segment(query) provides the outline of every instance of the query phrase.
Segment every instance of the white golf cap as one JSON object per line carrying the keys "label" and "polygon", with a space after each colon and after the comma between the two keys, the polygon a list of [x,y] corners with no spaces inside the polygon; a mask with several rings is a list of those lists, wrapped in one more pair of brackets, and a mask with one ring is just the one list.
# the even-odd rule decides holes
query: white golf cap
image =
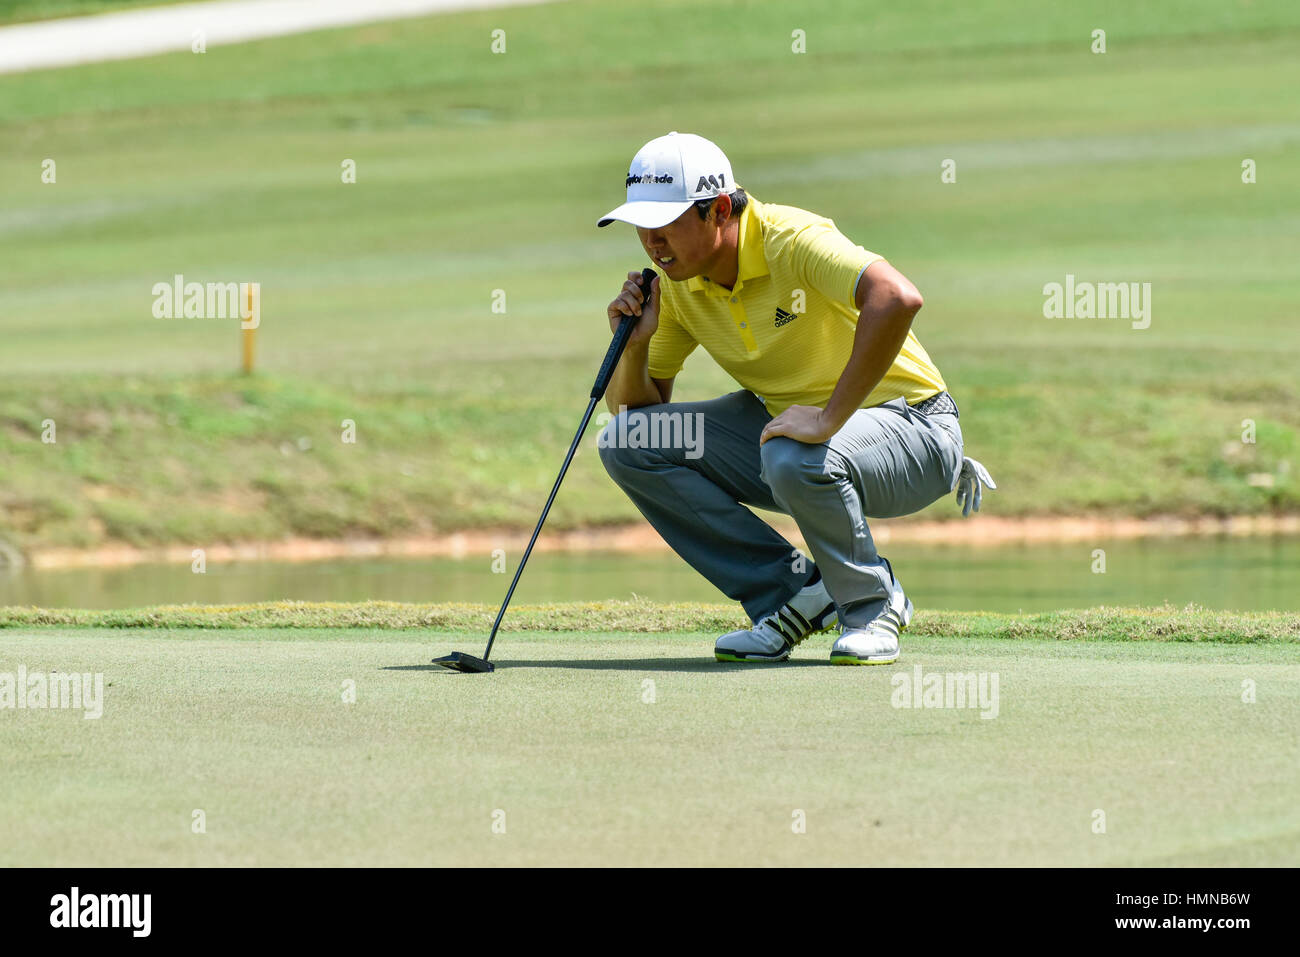
{"label": "white golf cap", "polygon": [[631,162],[626,182],[626,202],[612,210],[599,220],[597,225],[603,227],[616,220],[644,228],[657,228],[672,222],[696,201],[732,192],[736,188],[729,159],[716,144],[698,135],[674,131],[650,141],[639,150]]}

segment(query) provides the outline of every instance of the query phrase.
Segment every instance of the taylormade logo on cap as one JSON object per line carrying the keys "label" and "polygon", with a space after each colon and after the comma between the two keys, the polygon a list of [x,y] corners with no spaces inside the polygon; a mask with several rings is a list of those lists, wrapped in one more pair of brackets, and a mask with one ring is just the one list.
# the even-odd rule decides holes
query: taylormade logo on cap
{"label": "taylormade logo on cap", "polygon": [[697,135],[675,131],[650,141],[637,152],[630,165],[626,179],[627,201],[601,218],[596,225],[604,226],[614,221],[624,221],[643,228],[657,228],[673,221],[696,201],[731,192],[736,188],[729,159],[715,143]]}
{"label": "taylormade logo on cap", "polygon": [[669,183],[673,182],[673,176],[669,174],[654,175],[650,174],[642,174],[640,175],[629,175],[626,180],[625,186],[643,183]]}

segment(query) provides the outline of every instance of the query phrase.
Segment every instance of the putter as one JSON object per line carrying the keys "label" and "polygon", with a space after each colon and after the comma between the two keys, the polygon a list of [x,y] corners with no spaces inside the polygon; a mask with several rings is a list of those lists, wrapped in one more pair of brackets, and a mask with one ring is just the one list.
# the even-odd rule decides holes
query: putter
{"label": "putter", "polygon": [[[612,340],[590,393],[590,401],[549,496],[493,625],[484,654],[481,658],[461,652],[453,652],[443,657],[432,659],[433,663],[464,673],[490,673],[496,669],[489,658],[497,632],[523,570],[598,401],[603,397],[613,373],[625,348],[638,316],[624,316]],[[650,301],[651,285],[656,272],[647,267],[642,273],[640,289],[643,295],[643,304]]]}

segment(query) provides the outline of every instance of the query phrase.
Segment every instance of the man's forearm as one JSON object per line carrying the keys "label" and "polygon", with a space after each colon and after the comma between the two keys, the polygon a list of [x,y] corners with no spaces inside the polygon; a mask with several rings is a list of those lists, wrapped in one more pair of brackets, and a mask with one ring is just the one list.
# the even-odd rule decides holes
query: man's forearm
{"label": "man's forearm", "polygon": [[611,379],[605,397],[608,409],[616,414],[622,405],[630,409],[663,403],[663,398],[648,372],[648,342],[636,343],[629,342]]}
{"label": "man's forearm", "polygon": [[825,417],[838,431],[886,375],[907,338],[916,310],[902,303],[894,302],[884,309],[867,302],[861,311],[855,335],[852,353],[824,410]]}

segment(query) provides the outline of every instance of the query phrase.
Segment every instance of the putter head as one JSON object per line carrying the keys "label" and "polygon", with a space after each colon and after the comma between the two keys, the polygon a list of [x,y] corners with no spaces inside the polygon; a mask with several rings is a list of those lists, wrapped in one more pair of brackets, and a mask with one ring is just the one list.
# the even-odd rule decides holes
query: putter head
{"label": "putter head", "polygon": [[467,673],[489,673],[494,671],[494,664],[484,659],[460,652],[454,652],[443,657],[432,659],[432,663],[437,664],[449,669]]}

